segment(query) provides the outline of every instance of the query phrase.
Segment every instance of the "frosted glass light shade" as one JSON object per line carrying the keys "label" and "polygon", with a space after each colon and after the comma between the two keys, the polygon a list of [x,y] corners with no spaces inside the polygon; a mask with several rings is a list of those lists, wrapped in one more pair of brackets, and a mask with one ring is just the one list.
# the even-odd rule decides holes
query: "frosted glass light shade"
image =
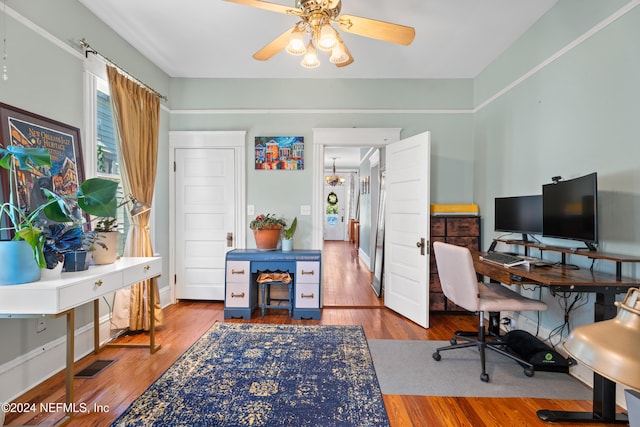
{"label": "frosted glass light shade", "polygon": [[317,68],[320,64],[319,60],[317,56],[316,50],[311,42],[309,42],[303,60],[301,61],[301,65],[306,68]]}
{"label": "frosted glass light shade", "polygon": [[303,55],[306,51],[306,49],[303,37],[303,32],[299,31],[292,32],[290,40],[285,50],[290,54],[295,55]]}

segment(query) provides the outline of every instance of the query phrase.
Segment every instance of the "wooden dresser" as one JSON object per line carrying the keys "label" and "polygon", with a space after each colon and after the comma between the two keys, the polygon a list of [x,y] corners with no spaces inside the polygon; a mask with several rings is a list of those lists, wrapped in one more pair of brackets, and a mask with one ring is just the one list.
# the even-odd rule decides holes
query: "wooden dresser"
{"label": "wooden dresser", "polygon": [[[439,241],[466,247],[472,250],[480,251],[480,216],[467,216],[453,215],[449,216],[441,215],[436,216],[432,215],[430,219],[430,241],[432,246],[433,242]],[[431,247],[430,256],[429,309],[436,312],[457,311],[463,310],[452,303],[447,301],[442,291],[436,265],[433,248]]]}

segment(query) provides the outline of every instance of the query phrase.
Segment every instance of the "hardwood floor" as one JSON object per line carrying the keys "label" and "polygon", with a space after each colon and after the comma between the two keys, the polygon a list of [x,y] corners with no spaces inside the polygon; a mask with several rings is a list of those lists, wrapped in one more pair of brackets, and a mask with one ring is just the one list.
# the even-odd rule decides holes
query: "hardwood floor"
{"label": "hardwood floor", "polygon": [[[352,252],[352,248],[346,244],[325,245],[324,258],[325,307],[320,320],[294,320],[286,315],[286,310],[269,310],[263,319],[256,310],[251,320],[223,320],[223,302],[205,302],[183,301],[165,308],[165,325],[157,331],[157,340],[163,347],[152,356],[147,349],[107,348],[96,355],[89,355],[76,363],[76,373],[96,360],[115,359],[114,363],[91,379],[75,379],[74,403],[87,405],[91,412],[77,414],[68,425],[75,426],[107,426],[114,420],[191,345],[217,321],[234,322],[299,324],[363,325],[366,337],[372,339],[434,340],[448,340],[455,329],[473,329],[476,317],[467,315],[432,315],[430,329],[424,329],[385,308],[382,303],[373,293],[368,282],[356,282],[369,273],[356,259],[346,257],[342,251]],[[592,402],[521,398],[469,398],[383,395],[384,400],[392,427],[411,426],[546,426],[535,416],[538,409],[590,411]],[[41,403],[64,402],[64,372],[60,372],[15,400],[16,403],[33,403],[39,407]],[[61,410],[39,413],[7,414],[6,425],[52,425],[64,416]],[[133,334],[119,339],[124,342],[146,342],[147,334]],[[341,296],[347,296],[354,307],[347,307]],[[93,412],[94,404],[103,410]],[[606,424],[587,424],[593,426]]]}

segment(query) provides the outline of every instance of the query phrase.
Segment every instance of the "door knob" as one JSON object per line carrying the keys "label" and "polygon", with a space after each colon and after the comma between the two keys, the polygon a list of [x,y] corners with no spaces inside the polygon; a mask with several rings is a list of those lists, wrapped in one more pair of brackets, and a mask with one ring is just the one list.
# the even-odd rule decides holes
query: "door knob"
{"label": "door knob", "polygon": [[425,255],[425,246],[426,248],[425,238],[421,238],[419,242],[416,243],[416,245],[419,249],[420,248],[421,255]]}
{"label": "door knob", "polygon": [[228,232],[226,236],[227,246],[228,247],[232,247],[233,245],[233,234],[232,232]]}

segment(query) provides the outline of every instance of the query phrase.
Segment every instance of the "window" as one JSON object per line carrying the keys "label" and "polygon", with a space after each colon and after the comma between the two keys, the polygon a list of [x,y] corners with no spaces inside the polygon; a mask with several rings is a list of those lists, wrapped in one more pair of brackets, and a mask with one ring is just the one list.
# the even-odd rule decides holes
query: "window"
{"label": "window", "polygon": [[[96,176],[121,181],[117,147],[117,134],[114,122],[109,89],[106,73],[105,64],[91,55],[88,56],[86,64],[85,92],[86,104],[86,129],[83,146],[86,178]],[[117,217],[118,229],[120,233],[118,254],[122,256],[124,245],[125,237],[129,227],[129,219],[125,210],[129,206],[125,205],[118,208]],[[124,191],[120,185],[117,198],[124,200]]]}

